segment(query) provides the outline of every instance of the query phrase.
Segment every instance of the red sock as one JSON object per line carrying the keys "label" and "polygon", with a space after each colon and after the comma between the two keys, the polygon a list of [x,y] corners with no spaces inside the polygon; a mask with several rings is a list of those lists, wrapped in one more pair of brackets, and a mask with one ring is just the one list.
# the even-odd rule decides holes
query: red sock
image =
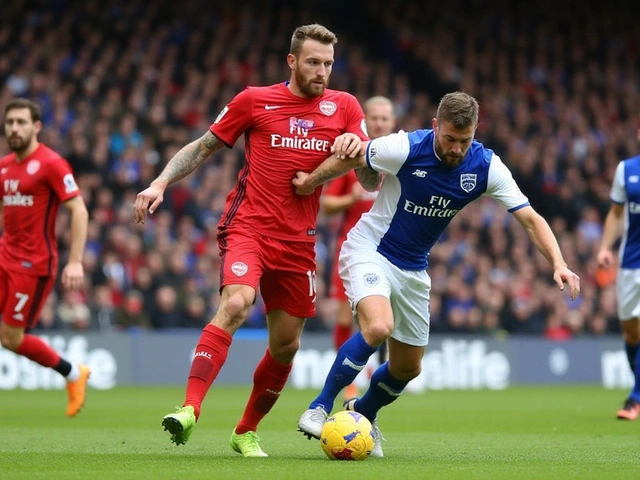
{"label": "red sock", "polygon": [[334,346],[337,351],[352,335],[352,325],[345,326],[345,325],[336,324],[334,328],[333,334]]}
{"label": "red sock", "polygon": [[194,407],[196,419],[199,417],[201,405],[211,385],[215,379],[226,360],[229,348],[232,341],[232,336],[224,330],[209,323],[203,330],[195,351],[195,356],[191,366],[188,378],[185,401],[183,406],[189,405]]}
{"label": "red sock", "polygon": [[58,365],[60,361],[60,356],[46,343],[35,335],[25,334],[21,343],[15,352],[45,367],[52,368]]}
{"label": "red sock", "polygon": [[257,431],[258,424],[271,409],[278,399],[287,381],[293,364],[284,365],[274,360],[267,348],[263,358],[258,365],[254,373],[253,382],[253,389],[243,415],[235,430],[236,434],[241,434],[251,431]]}

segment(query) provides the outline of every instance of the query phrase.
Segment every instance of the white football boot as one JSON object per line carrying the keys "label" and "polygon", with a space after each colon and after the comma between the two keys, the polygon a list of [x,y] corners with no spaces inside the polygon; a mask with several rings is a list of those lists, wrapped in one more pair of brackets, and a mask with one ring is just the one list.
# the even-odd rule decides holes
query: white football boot
{"label": "white football boot", "polygon": [[307,409],[301,416],[298,423],[298,430],[300,431],[310,439],[312,438],[320,439],[323,427],[326,422],[328,415],[324,408],[320,406],[313,409]]}

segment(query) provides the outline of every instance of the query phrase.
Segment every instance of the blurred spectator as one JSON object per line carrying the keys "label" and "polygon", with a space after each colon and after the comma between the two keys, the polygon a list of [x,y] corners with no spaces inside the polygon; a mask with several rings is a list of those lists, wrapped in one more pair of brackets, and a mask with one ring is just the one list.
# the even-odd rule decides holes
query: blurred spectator
{"label": "blurred spectator", "polygon": [[119,329],[125,330],[137,328],[146,329],[151,328],[151,323],[147,314],[144,310],[144,303],[143,296],[138,290],[131,290],[127,292],[122,304],[115,313],[115,323]]}

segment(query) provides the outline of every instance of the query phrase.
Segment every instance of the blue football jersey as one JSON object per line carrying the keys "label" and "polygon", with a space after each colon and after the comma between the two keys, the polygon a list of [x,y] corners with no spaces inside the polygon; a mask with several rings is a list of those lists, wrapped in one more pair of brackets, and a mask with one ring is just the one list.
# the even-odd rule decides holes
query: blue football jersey
{"label": "blue football jersey", "polygon": [[624,160],[618,164],[615,175],[610,196],[611,200],[615,203],[624,205],[624,226],[620,248],[620,267],[627,269],[640,269],[640,155],[628,159]]}
{"label": "blue football jersey", "polygon": [[521,192],[508,169],[494,152],[479,142],[474,140],[461,164],[455,168],[446,167],[434,151],[434,130],[418,130],[408,133],[403,131],[373,140],[369,143],[366,154],[366,160],[369,167],[386,175],[378,196],[371,210],[363,215],[349,235],[357,235],[375,243],[378,252],[399,268],[406,270],[424,270],[428,265],[428,254],[454,216],[466,205],[484,194],[493,197],[511,212],[529,205],[529,201]]}

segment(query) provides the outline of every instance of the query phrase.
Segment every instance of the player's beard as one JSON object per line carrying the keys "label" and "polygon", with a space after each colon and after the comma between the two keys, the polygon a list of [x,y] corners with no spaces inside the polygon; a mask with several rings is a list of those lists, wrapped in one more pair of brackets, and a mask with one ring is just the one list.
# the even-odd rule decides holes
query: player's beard
{"label": "player's beard", "polygon": [[323,94],[327,85],[327,80],[323,81],[322,87],[317,86],[312,83],[315,79],[311,79],[307,80],[301,72],[296,68],[294,71],[294,76],[296,83],[298,87],[305,97],[312,98],[318,97]]}
{"label": "player's beard", "polygon": [[463,160],[466,154],[466,150],[461,156],[455,156],[449,155],[444,152],[443,151],[437,136],[435,136],[434,141],[434,148],[437,155],[442,161],[443,165],[449,168],[454,168],[458,167]]}
{"label": "player's beard", "polygon": [[10,149],[15,153],[19,154],[25,151],[29,146],[33,137],[33,131],[29,135],[25,135],[25,138],[18,135],[11,135],[7,137],[7,142]]}

